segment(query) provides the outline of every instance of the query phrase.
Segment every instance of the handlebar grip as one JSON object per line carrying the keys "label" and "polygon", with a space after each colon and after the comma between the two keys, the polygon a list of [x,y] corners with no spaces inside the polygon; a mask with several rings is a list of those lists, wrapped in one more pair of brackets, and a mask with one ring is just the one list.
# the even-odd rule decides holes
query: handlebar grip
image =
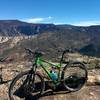
{"label": "handlebar grip", "polygon": [[24,49],[30,53],[34,53],[31,49],[27,48]]}
{"label": "handlebar grip", "polygon": [[29,48],[25,48],[26,51],[28,51],[28,53],[33,55],[36,56],[42,56],[46,53],[43,52],[35,51],[34,52],[30,49]]}

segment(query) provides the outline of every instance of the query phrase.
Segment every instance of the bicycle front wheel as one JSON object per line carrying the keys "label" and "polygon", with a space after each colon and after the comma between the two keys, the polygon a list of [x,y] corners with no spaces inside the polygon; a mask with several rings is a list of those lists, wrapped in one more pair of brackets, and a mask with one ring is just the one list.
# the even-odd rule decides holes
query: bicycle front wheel
{"label": "bicycle front wheel", "polygon": [[77,91],[82,88],[82,86],[86,83],[87,79],[87,76],[88,72],[87,74],[87,69],[85,65],[83,63],[79,62],[70,62],[69,64],[65,66],[63,72],[62,71],[62,75],[64,82],[64,87],[68,90],[74,92],[72,91]]}
{"label": "bicycle front wheel", "polygon": [[22,100],[20,99],[24,100],[22,99],[25,98],[30,95],[33,96],[39,94],[39,95],[42,94],[43,91],[45,86],[44,87],[44,82],[42,77],[37,73],[36,73],[34,78],[34,82],[33,83],[32,77],[29,71],[25,71],[27,72],[23,72],[17,75],[13,80],[10,85],[9,90],[9,96],[10,100]]}

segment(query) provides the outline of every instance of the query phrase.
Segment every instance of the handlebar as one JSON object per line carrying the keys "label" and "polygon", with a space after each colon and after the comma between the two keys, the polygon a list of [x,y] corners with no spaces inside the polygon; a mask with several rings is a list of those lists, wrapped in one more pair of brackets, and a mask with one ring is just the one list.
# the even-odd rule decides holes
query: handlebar
{"label": "handlebar", "polygon": [[25,48],[26,52],[27,50],[30,55],[31,55],[31,54],[36,57],[41,57],[44,53],[43,52],[33,51],[31,49],[27,48]]}
{"label": "handlebar", "polygon": [[[27,50],[29,54],[32,55],[33,59],[35,57],[40,57],[44,55],[46,53],[35,51],[30,50],[32,49],[26,48],[25,47],[26,52]],[[63,60],[64,54],[67,53],[74,53],[78,50],[72,49],[67,49],[63,51],[61,59],[61,63]]]}
{"label": "handlebar", "polygon": [[26,52],[27,50],[30,55],[30,53],[33,54],[35,53],[30,49],[28,48],[25,48]]}

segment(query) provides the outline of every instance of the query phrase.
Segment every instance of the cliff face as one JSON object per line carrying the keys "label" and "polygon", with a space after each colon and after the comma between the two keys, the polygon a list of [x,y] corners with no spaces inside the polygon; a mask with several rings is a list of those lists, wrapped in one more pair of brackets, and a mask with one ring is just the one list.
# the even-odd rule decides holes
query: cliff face
{"label": "cliff face", "polygon": [[[56,52],[59,48],[63,49],[67,48],[68,50],[69,48],[76,49],[81,53],[87,55],[93,56],[97,56],[100,57],[100,27],[99,25],[97,26],[83,27],[68,25],[63,25],[45,24],[34,24],[23,22],[16,20],[4,20],[0,21],[0,49],[1,51],[15,48],[15,50],[19,48],[29,47],[30,48],[34,49],[38,47],[46,52],[47,51],[56,53]],[[88,51],[88,47],[90,47],[90,45],[94,45],[89,49]],[[21,48],[20,50],[22,50]]]}

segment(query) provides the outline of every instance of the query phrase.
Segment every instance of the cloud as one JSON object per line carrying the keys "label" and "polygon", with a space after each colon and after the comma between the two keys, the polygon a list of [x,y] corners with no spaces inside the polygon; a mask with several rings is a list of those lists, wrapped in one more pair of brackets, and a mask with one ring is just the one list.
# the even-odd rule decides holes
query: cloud
{"label": "cloud", "polygon": [[55,25],[59,25],[66,24],[68,23],[60,22],[54,22]]}
{"label": "cloud", "polygon": [[79,26],[87,26],[96,25],[100,25],[100,21],[83,21],[76,23],[72,23],[72,25]]}
{"label": "cloud", "polygon": [[25,19],[24,21],[31,23],[36,23],[45,22],[52,19],[52,17],[50,15],[49,17],[41,18],[43,17],[35,18]]}

